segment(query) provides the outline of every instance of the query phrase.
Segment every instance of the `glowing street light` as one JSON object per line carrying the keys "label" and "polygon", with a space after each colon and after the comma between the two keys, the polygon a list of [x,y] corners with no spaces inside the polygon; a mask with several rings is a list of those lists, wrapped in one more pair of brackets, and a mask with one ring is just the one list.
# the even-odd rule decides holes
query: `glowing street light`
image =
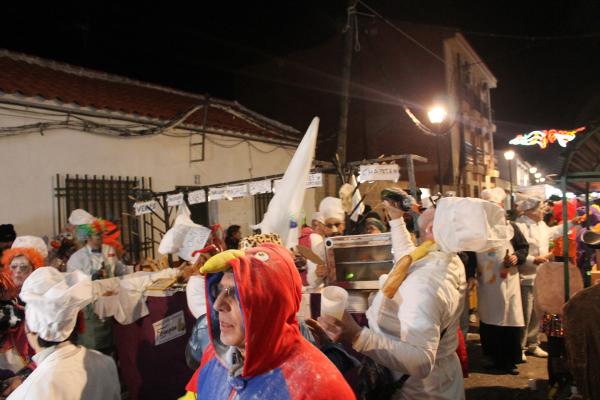
{"label": "glowing street light", "polygon": [[543,175],[539,172],[538,172],[534,174],[534,176],[536,179],[540,179],[542,176]]}
{"label": "glowing street light", "polygon": [[446,119],[447,113],[446,109],[443,107],[438,105],[431,108],[428,112],[428,117],[431,123],[438,128],[437,137],[437,151],[438,173],[438,178],[439,190],[440,194],[443,194],[442,174],[441,161],[440,148],[441,132],[439,132],[439,127],[444,121]]}
{"label": "glowing street light", "polygon": [[445,120],[447,116],[447,112],[445,108],[441,106],[433,106],[428,112],[428,117],[431,123],[434,124],[440,124]]}
{"label": "glowing street light", "polygon": [[531,174],[535,174],[537,172],[537,168],[535,167],[531,167],[529,170],[529,171]]}
{"label": "glowing street light", "polygon": [[507,161],[509,169],[510,192],[510,205],[512,211],[514,205],[513,196],[513,189],[512,168],[512,161],[515,157],[515,153],[512,149],[508,151],[504,152],[504,157]]}
{"label": "glowing street light", "polygon": [[543,178],[543,177],[538,180],[542,183],[544,183],[546,180],[546,178]]}

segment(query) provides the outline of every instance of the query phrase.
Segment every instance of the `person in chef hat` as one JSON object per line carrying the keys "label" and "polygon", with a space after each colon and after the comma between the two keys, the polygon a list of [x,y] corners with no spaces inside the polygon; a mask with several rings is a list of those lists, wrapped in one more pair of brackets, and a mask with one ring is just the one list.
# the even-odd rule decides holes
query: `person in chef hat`
{"label": "person in chef hat", "polygon": [[[415,248],[402,217],[404,212],[386,201],[386,208],[389,215],[395,266],[389,276],[381,278],[382,284],[366,314],[370,327],[360,328],[346,311],[341,321],[325,315],[319,318],[319,323],[332,340],[344,343],[391,371],[393,379],[394,398],[411,399],[435,398],[452,400],[465,398],[462,371],[456,351],[458,340],[457,335],[466,287],[464,267],[456,253],[463,251],[485,251],[507,241],[512,233],[503,227],[504,213],[499,208],[480,199],[451,197],[440,199],[434,207],[423,213],[419,219],[420,239],[424,241],[421,246]],[[408,269],[404,270],[407,275],[403,280],[398,280],[398,272],[403,270],[404,260],[409,260]]]}
{"label": "person in chef hat", "polygon": [[341,199],[334,197],[325,197],[321,202],[319,206],[319,213],[323,220],[325,235],[327,237],[342,235],[345,229],[345,213],[343,208]]}
{"label": "person in chef hat", "polygon": [[28,341],[37,350],[34,357],[37,367],[25,381],[8,398],[12,400],[25,399],[80,399],[103,400],[120,399],[120,386],[115,362],[111,358],[100,353],[75,344],[78,328],[78,313],[93,300],[91,278],[80,271],[69,273],[62,273],[51,267],[42,267],[33,272],[24,283],[20,295],[21,299],[27,304],[25,313]]}
{"label": "person in chef hat", "polygon": [[10,277],[17,289],[21,287],[26,278],[36,269],[44,265],[48,252],[46,244],[41,238],[34,236],[19,236],[14,241],[10,249],[3,253],[2,261],[3,269],[2,273]]}

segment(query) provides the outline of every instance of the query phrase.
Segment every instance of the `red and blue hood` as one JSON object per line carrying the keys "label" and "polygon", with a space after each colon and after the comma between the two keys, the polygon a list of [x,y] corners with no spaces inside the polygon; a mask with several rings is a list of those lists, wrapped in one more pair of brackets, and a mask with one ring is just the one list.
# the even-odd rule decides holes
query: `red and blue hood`
{"label": "red and blue hood", "polygon": [[[241,306],[245,331],[245,356],[242,377],[251,377],[260,375],[280,366],[290,355],[301,339],[298,323],[296,316],[301,302],[301,279],[289,251],[276,244],[266,243],[259,247],[248,249],[243,256],[228,262],[234,275],[238,299]],[[207,290],[207,313],[209,317],[209,327],[211,334],[211,341],[218,356],[223,356],[228,348],[219,341],[220,336],[218,314],[213,308],[214,298],[211,298],[211,290]],[[207,288],[219,282],[222,274],[207,275]]]}

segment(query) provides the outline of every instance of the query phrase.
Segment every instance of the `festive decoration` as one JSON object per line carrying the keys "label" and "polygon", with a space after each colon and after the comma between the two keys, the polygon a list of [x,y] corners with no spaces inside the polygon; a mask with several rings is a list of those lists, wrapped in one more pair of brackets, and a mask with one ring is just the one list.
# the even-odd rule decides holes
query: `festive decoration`
{"label": "festive decoration", "polygon": [[569,142],[575,139],[576,134],[586,129],[584,126],[570,131],[550,129],[551,130],[541,130],[533,131],[524,135],[519,134],[513,139],[509,141],[509,144],[514,145],[526,145],[524,146],[538,145],[543,149],[547,148],[548,143],[553,143],[557,142],[562,147],[566,147]]}

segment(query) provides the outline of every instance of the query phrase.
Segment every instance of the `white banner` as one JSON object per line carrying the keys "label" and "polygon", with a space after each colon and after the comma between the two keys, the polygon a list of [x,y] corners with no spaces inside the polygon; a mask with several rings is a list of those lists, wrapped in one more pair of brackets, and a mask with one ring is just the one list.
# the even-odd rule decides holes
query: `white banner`
{"label": "white banner", "polygon": [[135,215],[138,216],[151,213],[154,211],[156,212],[160,207],[159,203],[155,200],[149,200],[151,201],[139,202],[134,203],[134,205]]}
{"label": "white banner", "polygon": [[377,181],[392,181],[397,182],[400,177],[400,170],[398,164],[393,163],[391,164],[379,164],[361,165],[359,171],[358,182]]}
{"label": "white banner", "polygon": [[227,194],[229,197],[234,198],[238,198],[243,197],[248,195],[248,188],[247,184],[238,184],[240,185],[235,185],[229,186],[226,188]]}
{"label": "white banner", "polygon": [[227,188],[225,187],[216,187],[214,188],[209,188],[209,192],[208,197],[209,201],[211,201],[227,199]]}
{"label": "white banner", "polygon": [[183,311],[179,311],[170,315],[163,319],[153,323],[153,325],[155,336],[155,345],[157,346],[182,336],[186,334],[186,326]]}
{"label": "white banner", "polygon": [[259,181],[251,182],[249,184],[249,191],[250,195],[252,195],[264,193],[269,193],[272,191],[271,180],[263,180]]}
{"label": "white banner", "polygon": [[182,193],[176,193],[178,194],[173,194],[167,195],[167,203],[169,207],[173,207],[178,206],[184,203],[184,194]]}
{"label": "white banner", "polygon": [[206,201],[206,191],[204,190],[197,190],[188,193],[188,201],[190,205],[207,202]]}
{"label": "white banner", "polygon": [[314,174],[309,174],[308,179],[306,184],[306,188],[310,188],[321,187],[323,186],[323,174],[321,173],[312,173]]}

